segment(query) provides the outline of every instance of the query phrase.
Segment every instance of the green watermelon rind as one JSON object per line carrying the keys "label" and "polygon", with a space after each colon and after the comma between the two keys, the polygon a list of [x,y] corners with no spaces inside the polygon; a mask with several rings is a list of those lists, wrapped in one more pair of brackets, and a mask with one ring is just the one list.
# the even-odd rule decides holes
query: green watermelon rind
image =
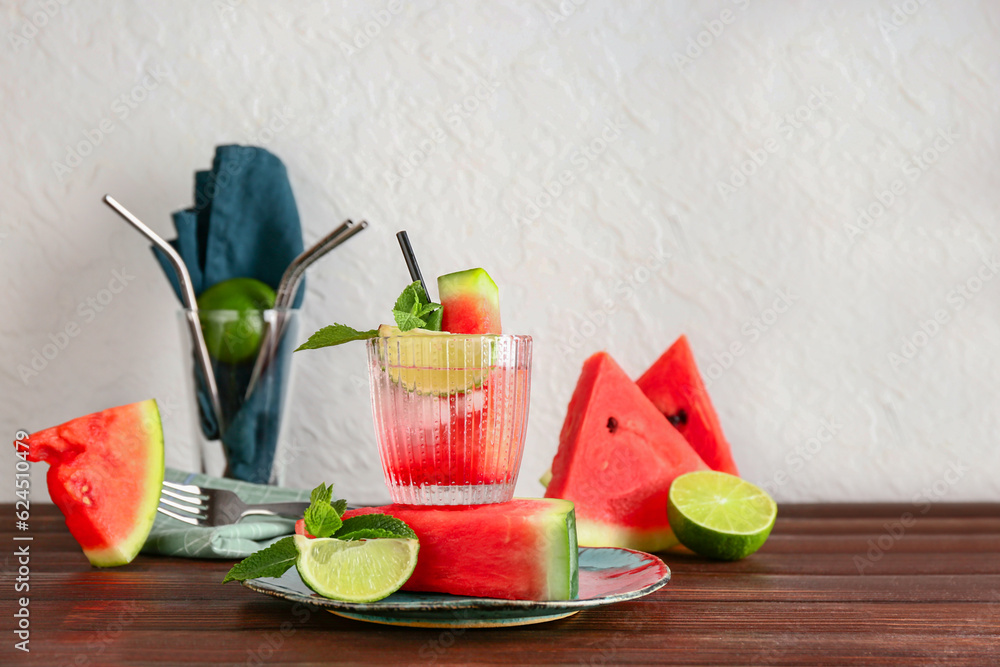
{"label": "green watermelon rind", "polygon": [[681,544],[670,528],[660,528],[645,530],[589,519],[582,517],[577,518],[577,532],[579,544],[588,547],[609,547],[624,548],[648,552],[656,552],[670,549]]}
{"label": "green watermelon rind", "polygon": [[549,575],[547,583],[549,600],[570,600],[577,599],[579,592],[579,552],[574,504],[570,501],[559,499],[549,499],[553,508],[547,512],[547,519],[552,522],[552,539],[549,550],[547,568]]}
{"label": "green watermelon rind", "polygon": [[146,427],[148,442],[149,465],[146,474],[147,491],[142,504],[136,511],[136,522],[131,532],[116,544],[100,549],[84,549],[84,553],[92,565],[99,567],[114,567],[123,565],[132,561],[142,548],[151,530],[156,517],[165,469],[164,458],[164,440],[161,418],[155,398],[135,404],[135,408],[141,411],[141,421]]}

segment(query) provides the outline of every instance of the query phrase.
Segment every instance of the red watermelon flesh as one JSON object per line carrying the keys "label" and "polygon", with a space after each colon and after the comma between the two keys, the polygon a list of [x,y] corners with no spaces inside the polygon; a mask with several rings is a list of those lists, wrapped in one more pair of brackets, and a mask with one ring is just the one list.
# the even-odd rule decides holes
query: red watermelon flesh
{"label": "red watermelon flesh", "polygon": [[63,513],[69,530],[93,565],[104,567],[122,565],[131,561],[143,546],[155,519],[164,472],[164,447],[160,416],[155,399],[94,413],[30,435],[27,442],[29,448],[28,461],[49,463],[47,485],[51,498]]}
{"label": "red watermelon flesh", "polygon": [[[383,513],[401,519],[418,535],[420,551],[416,568],[402,590],[445,593],[479,597],[532,600],[574,600],[578,592],[578,554],[573,503],[556,499],[516,499],[509,502],[470,506],[418,506],[398,504],[348,511],[343,518],[364,514]],[[304,522],[295,526],[298,533],[305,534]]]}
{"label": "red watermelon flesh", "polygon": [[475,268],[438,277],[439,298],[442,305],[442,316],[441,329],[448,332],[463,334],[498,334],[502,333],[500,316],[498,288],[487,272],[481,268]]}
{"label": "red watermelon flesh", "polygon": [[709,469],[682,436],[662,415],[607,353],[599,352],[586,361],[571,400],[560,435],[559,448],[552,465],[552,477],[544,495],[573,501],[576,508],[579,542],[583,546],[612,546],[651,551],[666,549],[677,543],[667,520],[667,495],[673,479],[686,472]]}
{"label": "red watermelon flesh", "polygon": [[680,432],[711,469],[739,476],[729,445],[723,434],[722,428],[696,364],[686,336],[682,334],[670,347],[636,382],[639,387],[656,407]]}

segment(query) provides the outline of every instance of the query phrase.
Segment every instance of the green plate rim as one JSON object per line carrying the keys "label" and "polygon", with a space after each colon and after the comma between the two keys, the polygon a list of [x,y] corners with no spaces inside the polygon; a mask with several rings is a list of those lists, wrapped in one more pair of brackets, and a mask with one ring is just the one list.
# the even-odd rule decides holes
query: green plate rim
{"label": "green plate rim", "polygon": [[551,610],[554,614],[561,610],[578,610],[592,608],[641,598],[662,588],[670,581],[672,574],[670,569],[659,557],[645,552],[615,547],[579,547],[580,556],[589,551],[601,550],[632,553],[659,565],[663,574],[656,582],[635,590],[593,598],[569,600],[535,601],[441,595],[443,599],[430,601],[411,601],[401,603],[384,600],[368,603],[352,603],[276,590],[270,584],[261,583],[261,579],[244,580],[241,584],[253,591],[281,599],[308,604],[327,609],[359,614],[382,616],[395,613],[445,612],[461,609],[508,611],[534,611]]}

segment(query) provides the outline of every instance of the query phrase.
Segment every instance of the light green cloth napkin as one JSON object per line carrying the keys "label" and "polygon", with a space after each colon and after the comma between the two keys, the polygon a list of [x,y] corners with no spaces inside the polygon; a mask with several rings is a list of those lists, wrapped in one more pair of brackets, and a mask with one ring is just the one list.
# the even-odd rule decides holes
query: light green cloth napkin
{"label": "light green cloth napkin", "polygon": [[[157,512],[155,523],[143,548],[142,553],[182,557],[224,559],[241,559],[294,532],[295,519],[277,517],[249,516],[237,524],[214,527],[195,527]],[[230,490],[236,492],[244,502],[251,503],[309,501],[309,492],[190,473],[167,468],[165,472],[165,479],[180,484],[193,484],[204,487]]]}

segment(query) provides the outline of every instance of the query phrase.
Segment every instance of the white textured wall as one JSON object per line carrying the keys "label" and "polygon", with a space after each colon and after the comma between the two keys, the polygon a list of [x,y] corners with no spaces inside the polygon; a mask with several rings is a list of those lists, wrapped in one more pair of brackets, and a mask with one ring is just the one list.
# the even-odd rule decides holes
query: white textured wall
{"label": "white textured wall", "polygon": [[[703,370],[712,371],[712,395],[743,472],[785,500],[912,500],[923,492],[941,500],[997,499],[1000,488],[1000,278],[996,277],[1000,175],[1000,6],[992,0],[622,2],[617,1],[285,3],[281,2],[4,2],[0,12],[0,291],[3,296],[0,430],[9,441],[17,428],[38,429],[90,411],[154,396],[163,407],[170,465],[189,466],[192,413],[184,390],[174,298],[143,240],[99,202],[110,191],[162,234],[172,235],[169,213],[190,204],[194,170],[209,166],[216,143],[263,143],[286,162],[310,242],[348,216],[373,225],[310,273],[306,330],[337,320],[367,327],[389,318],[388,309],[407,276],[392,234],[406,227],[430,276],[482,264],[501,285],[505,328],[535,336],[536,354],[529,435],[518,493],[538,494],[581,362],[592,351],[608,349],[636,376],[682,331],[689,335]],[[333,479],[350,498],[377,498],[381,484],[360,344],[300,357],[290,442],[301,453],[290,462],[289,483],[306,486]],[[19,369],[56,333],[75,323],[80,331],[41,373],[22,381]],[[101,312],[85,312],[117,269],[135,277]],[[63,172],[68,147],[104,135],[78,166]],[[549,199],[542,195],[566,170],[573,180]],[[921,346],[909,360],[893,363],[908,338]],[[792,301],[782,314],[768,312],[780,292]],[[0,448],[5,471],[14,463],[10,449]],[[12,499],[12,484],[1,482],[0,499]],[[851,230],[866,206],[876,213]]]}

